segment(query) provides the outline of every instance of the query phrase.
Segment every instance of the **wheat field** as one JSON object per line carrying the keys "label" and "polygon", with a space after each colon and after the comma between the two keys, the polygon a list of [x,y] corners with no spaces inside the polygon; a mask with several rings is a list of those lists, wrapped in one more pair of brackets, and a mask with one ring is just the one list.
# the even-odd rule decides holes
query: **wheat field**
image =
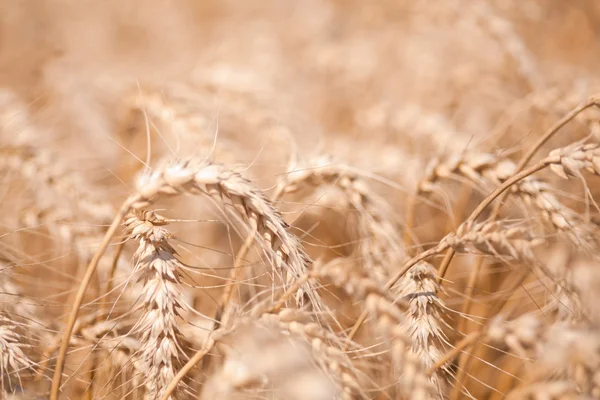
{"label": "wheat field", "polygon": [[371,399],[600,399],[600,3],[596,0],[374,0],[242,0],[145,0],[117,1],[3,0],[0,15],[0,162],[2,201],[0,241],[0,398],[5,399],[265,399],[290,400]]}

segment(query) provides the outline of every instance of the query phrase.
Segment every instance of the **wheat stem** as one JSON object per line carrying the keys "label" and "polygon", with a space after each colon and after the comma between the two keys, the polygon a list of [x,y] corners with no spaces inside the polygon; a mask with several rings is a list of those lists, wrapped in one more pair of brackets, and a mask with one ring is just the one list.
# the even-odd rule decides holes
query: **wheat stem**
{"label": "wheat stem", "polygon": [[124,218],[129,211],[132,205],[139,199],[136,195],[128,199],[124,202],[105,235],[103,241],[91,260],[81,282],[73,303],[67,324],[63,334],[62,340],[58,355],[53,377],[50,398],[52,400],[58,400],[58,397],[64,364],[71,336],[85,293],[94,274],[100,260]]}

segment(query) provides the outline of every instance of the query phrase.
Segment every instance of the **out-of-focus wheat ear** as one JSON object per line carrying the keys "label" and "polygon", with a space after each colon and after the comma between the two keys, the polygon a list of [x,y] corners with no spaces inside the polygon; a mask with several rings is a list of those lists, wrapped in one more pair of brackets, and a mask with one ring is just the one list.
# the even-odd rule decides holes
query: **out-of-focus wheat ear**
{"label": "out-of-focus wheat ear", "polygon": [[341,343],[339,337],[312,320],[309,314],[293,309],[283,309],[276,313],[265,313],[260,318],[260,322],[270,326],[275,327],[284,332],[297,336],[310,345],[313,356],[321,367],[336,384],[338,395],[341,399],[352,399],[358,396],[362,398],[364,394],[358,379],[359,374],[346,353],[341,350]]}
{"label": "out-of-focus wheat ear", "polygon": [[347,355],[339,350],[329,342],[336,336],[312,322],[312,315],[293,309],[284,309],[277,313],[236,317],[236,329],[219,339],[225,354],[223,364],[209,378],[203,388],[201,399],[224,398],[242,398],[258,396],[266,391],[276,393],[282,398],[299,399],[353,399],[364,398],[352,365]]}
{"label": "out-of-focus wheat ear", "polygon": [[519,260],[531,261],[536,259],[532,249],[544,241],[532,237],[524,227],[513,227],[501,222],[486,222],[473,224],[468,222],[463,224],[457,229],[456,233],[452,233],[446,236],[440,243],[441,248],[448,246],[459,252],[464,252],[494,256],[498,258],[508,257]]}
{"label": "out-of-focus wheat ear", "polygon": [[569,286],[574,288],[574,294],[569,293],[570,297],[575,297],[574,301],[585,316],[588,319],[596,326],[600,325],[600,282],[599,265],[598,261],[594,261],[585,259],[576,260],[568,267],[571,275],[567,278],[569,281]]}
{"label": "out-of-focus wheat ear", "polygon": [[490,4],[484,1],[477,1],[472,7],[471,12],[479,21],[499,43],[507,54],[514,59],[519,74],[525,79],[529,86],[531,92],[535,92],[544,88],[543,75],[539,70],[536,64],[536,60],[533,54],[527,47],[527,45],[515,28],[510,20],[504,18],[491,7]]}
{"label": "out-of-focus wheat ear", "polygon": [[335,186],[345,193],[346,200],[357,212],[359,235],[360,242],[359,251],[365,267],[376,274],[380,280],[384,280],[396,263],[406,257],[399,232],[393,223],[393,214],[387,202],[373,191],[359,172],[344,164],[336,163],[329,157],[323,156],[300,165],[293,171],[289,172],[286,177],[276,188],[274,198],[279,199],[283,194],[297,192],[307,187],[318,188],[325,185]]}
{"label": "out-of-focus wheat ear", "polygon": [[526,314],[513,321],[507,321],[500,317],[495,317],[490,323],[485,334],[487,339],[497,343],[504,343],[519,356],[525,358],[535,358],[539,353],[546,334],[544,324],[536,317],[530,314]]}
{"label": "out-of-focus wheat ear", "polygon": [[[442,301],[438,296],[439,288],[436,276],[436,271],[430,263],[420,262],[411,268],[398,284],[397,294],[409,303],[409,308],[406,312],[406,316],[401,324],[413,339],[411,349],[417,358],[421,359],[426,367],[430,368],[437,363],[450,344],[442,328],[447,325],[443,318],[445,307]],[[437,388],[439,396],[443,397],[444,390],[449,372],[448,368],[444,367],[431,376],[432,382]]]}
{"label": "out-of-focus wheat ear", "polygon": [[[576,393],[596,398],[600,395],[600,332],[595,326],[583,325],[575,326],[571,324],[561,323],[548,324],[529,314],[508,322],[499,317],[495,318],[490,325],[486,334],[488,340],[506,345],[510,351],[514,352],[521,357],[536,360],[531,371],[524,377],[525,385],[540,382],[544,383],[551,378],[558,376],[568,377],[567,382],[575,383]],[[522,390],[527,391],[526,387]]]}
{"label": "out-of-focus wheat ear", "polygon": [[26,106],[15,97],[0,93],[0,108],[4,111],[0,116],[0,171],[10,171],[23,180],[29,188],[33,199],[31,207],[19,210],[19,224],[29,227],[45,225],[53,235],[68,243],[73,244],[79,256],[86,261],[91,257],[90,247],[84,243],[86,239],[94,238],[103,233],[104,225],[109,223],[114,215],[114,209],[102,192],[98,190],[80,170],[69,165],[62,156],[40,143],[40,137],[51,136],[47,132],[35,125],[32,121]]}
{"label": "out-of-focus wheat ear", "polygon": [[24,337],[18,331],[24,329],[11,319],[9,314],[2,312],[0,315],[0,371],[3,379],[2,390],[0,393],[4,392],[4,394],[11,392],[16,386],[20,386],[20,374],[34,367],[35,363],[26,355],[25,350],[28,346]]}
{"label": "out-of-focus wheat ear", "polygon": [[563,374],[567,376],[568,380],[575,383],[579,394],[593,398],[600,398],[600,330],[595,326],[588,324],[573,325],[566,323],[556,323],[547,328],[546,338],[541,351],[538,355],[537,362],[528,377],[530,381],[546,380],[558,374]]}
{"label": "out-of-focus wheat ear", "polygon": [[[580,323],[585,319],[594,319],[592,309],[586,306],[591,302],[583,302],[581,297],[588,293],[587,288],[598,286],[599,282],[594,282],[594,275],[583,272],[590,267],[595,266],[593,262],[578,259],[573,250],[559,243],[555,248],[540,255],[540,261],[544,264],[546,269],[551,273],[554,278],[548,287],[548,293],[546,296],[546,303],[543,310],[547,315],[551,315],[554,320],[562,322],[568,321],[574,324]],[[580,274],[590,281],[584,283],[574,277]]]}
{"label": "out-of-focus wheat ear", "polygon": [[[75,169],[71,170],[58,156],[45,148],[37,147],[33,144],[24,144],[16,145],[9,142],[3,144],[0,154],[0,168],[10,170],[19,174],[23,177],[34,192],[37,212],[29,214],[31,218],[41,219],[49,223],[55,222],[53,218],[71,218],[75,215],[82,216],[92,221],[109,222],[114,214],[114,210],[110,203],[106,201],[99,191]],[[91,230],[96,232],[100,229],[92,227],[72,227],[70,231],[65,231],[66,235],[73,231],[72,235],[87,233]]]}
{"label": "out-of-focus wheat ear", "polygon": [[183,308],[180,276],[183,266],[176,256],[176,252],[169,242],[170,233],[163,227],[166,223],[162,217],[150,211],[136,210],[125,222],[132,238],[139,243],[133,259],[133,269],[143,283],[143,291],[141,317],[131,331],[139,336],[140,348],[138,355],[143,381],[150,398],[160,398],[165,388],[173,379],[177,373],[185,356],[182,346],[182,335],[179,328],[180,312]]}
{"label": "out-of-focus wheat ear", "polygon": [[[265,254],[279,273],[283,270],[283,284],[287,286],[305,274],[310,265],[310,261],[297,237],[288,230],[288,226],[271,202],[263,195],[262,191],[229,167],[195,160],[166,164],[149,174],[143,175],[137,183],[137,200],[133,205],[133,209],[140,209],[155,201],[158,197],[186,193],[201,193],[212,196],[219,202],[229,199],[243,220],[250,226],[255,226],[259,234],[259,242]],[[317,309],[322,308],[318,293],[307,281],[296,293],[296,303],[303,305],[306,297],[310,298],[311,306]]]}
{"label": "out-of-focus wheat ear", "polygon": [[316,266],[312,274],[317,276],[321,279],[327,278],[354,299],[364,301],[366,310],[373,318],[376,329],[390,347],[393,365],[392,376],[400,395],[418,399],[436,399],[441,398],[441,394],[428,373],[424,358],[412,349],[417,345],[404,325],[407,310],[411,307],[410,301],[405,298],[399,298],[374,280],[343,267],[342,263],[333,261],[326,264]]}
{"label": "out-of-focus wheat ear", "polygon": [[158,156],[175,148],[178,156],[185,157],[215,155],[221,160],[225,159],[233,161],[238,159],[232,150],[240,150],[239,143],[234,142],[220,134],[218,138],[219,146],[213,147],[213,126],[214,120],[209,115],[215,105],[213,95],[205,92],[200,88],[184,84],[171,84],[159,87],[153,86],[135,87],[125,99],[122,104],[123,110],[121,130],[129,137],[145,137],[150,132],[157,131],[166,145],[165,149],[160,149],[160,143],[154,145],[152,151]]}
{"label": "out-of-focus wheat ear", "polygon": [[[40,143],[40,135],[48,134],[33,123],[25,104],[15,98],[8,98],[0,92],[0,108],[3,112],[0,116],[0,140],[2,144],[0,155],[0,167],[10,169],[21,174],[33,188],[39,190],[34,193],[43,209],[50,207],[60,207],[65,212],[71,211],[80,213],[98,220],[111,221],[114,211],[109,202],[105,201],[99,190],[92,185],[76,168],[70,168],[58,154],[54,153]],[[71,204],[59,204],[57,197],[67,198]],[[49,194],[54,199],[47,199]]]}

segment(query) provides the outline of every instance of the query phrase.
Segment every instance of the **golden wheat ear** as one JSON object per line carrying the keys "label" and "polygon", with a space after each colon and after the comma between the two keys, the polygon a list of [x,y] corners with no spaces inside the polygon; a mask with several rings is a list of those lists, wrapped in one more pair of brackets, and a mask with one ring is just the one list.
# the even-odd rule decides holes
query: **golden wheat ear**
{"label": "golden wheat ear", "polygon": [[146,387],[148,395],[154,398],[160,398],[167,385],[173,380],[186,356],[183,350],[183,338],[179,327],[181,310],[185,307],[182,303],[182,291],[180,278],[183,268],[168,240],[171,235],[165,227],[166,223],[163,217],[151,211],[138,211],[127,218],[125,223],[133,239],[139,243],[133,258],[133,271],[143,283],[142,296],[142,310],[140,318],[132,329],[132,333],[140,337],[140,348],[136,356],[139,357],[141,379]]}

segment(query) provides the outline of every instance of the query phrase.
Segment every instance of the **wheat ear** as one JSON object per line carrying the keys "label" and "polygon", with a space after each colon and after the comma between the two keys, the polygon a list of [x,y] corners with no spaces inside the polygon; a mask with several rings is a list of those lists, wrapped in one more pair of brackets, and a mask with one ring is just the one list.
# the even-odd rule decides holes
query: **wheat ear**
{"label": "wheat ear", "polygon": [[310,344],[313,355],[322,368],[336,383],[341,400],[352,399],[358,397],[365,397],[358,381],[358,373],[345,352],[341,351],[338,337],[316,323],[311,321],[306,314],[292,309],[282,309],[277,314],[269,313],[263,314],[260,319],[261,323],[277,327],[282,330],[298,337]]}
{"label": "wheat ear", "polygon": [[[539,211],[546,222],[559,232],[565,232],[571,241],[580,246],[584,244],[586,248],[593,249],[596,245],[594,236],[595,228],[590,223],[583,220],[576,212],[562,204],[555,194],[553,188],[542,180],[530,176],[514,184],[507,193],[523,200],[525,204]],[[518,166],[512,161],[489,153],[468,153],[452,157],[442,162],[431,163],[427,176],[419,186],[419,193],[427,193],[436,189],[436,182],[442,179],[451,179],[456,176],[464,176],[475,184],[485,187],[492,185],[499,186],[514,174]]]}
{"label": "wheat ear", "polygon": [[[548,129],[525,154],[518,163],[515,174],[488,195],[471,214],[467,220],[474,222],[489,205],[498,198],[501,199],[494,208],[492,212],[493,219],[496,218],[502,205],[502,201],[506,195],[506,191],[513,185],[533,174],[545,168],[554,164],[560,163],[560,155],[555,154],[551,157],[547,157],[535,165],[525,168],[543,145],[562,129],[566,125],[582,112],[591,107],[600,107],[599,95],[592,95],[586,101],[581,103]],[[454,256],[454,249],[448,250],[444,259],[438,270],[438,275],[443,278]],[[400,271],[400,275],[404,272]]]}
{"label": "wheat ear", "polygon": [[[428,399],[433,398],[441,398],[439,392],[428,374],[424,359],[412,349],[414,345],[416,349],[420,345],[414,342],[404,323],[406,319],[406,310],[410,310],[411,306],[410,299],[404,298],[398,298],[375,281],[366,276],[361,276],[358,272],[350,270],[336,259],[324,265],[316,265],[311,275],[322,279],[326,278],[336,286],[342,289],[355,300],[364,301],[365,305],[365,313],[374,317],[376,326],[390,346],[395,376],[400,376],[397,389],[404,395],[411,394],[412,398]],[[346,351],[352,342],[348,340],[345,347]],[[354,335],[350,334],[349,339]]]}
{"label": "wheat ear", "polygon": [[337,187],[344,193],[347,200],[354,209],[358,211],[360,244],[359,249],[363,262],[367,270],[375,272],[378,277],[383,278],[389,276],[389,271],[395,263],[404,258],[405,254],[398,230],[393,225],[389,206],[383,199],[376,195],[357,171],[345,164],[334,163],[329,157],[323,156],[297,166],[294,170],[287,174],[286,179],[279,183],[275,191],[274,198],[279,199],[284,194],[297,192],[306,187],[312,187],[317,188],[324,185],[329,185]]}
{"label": "wheat ear", "polygon": [[[600,395],[600,353],[599,349],[600,337],[598,330],[594,327],[587,326],[579,327],[561,323],[556,323],[550,326],[531,315],[527,314],[515,320],[507,322],[498,316],[492,321],[487,332],[487,339],[493,342],[505,344],[508,348],[522,357],[536,360],[535,367],[528,377],[529,385],[535,386],[537,381],[543,380],[550,376],[556,376],[568,378],[565,382],[571,382],[571,394],[583,394],[594,398]],[[514,395],[530,391],[530,387],[526,386],[515,391]]]}
{"label": "wheat ear", "polygon": [[140,335],[140,344],[139,357],[144,373],[143,381],[151,398],[160,398],[165,388],[173,379],[181,365],[181,360],[185,357],[182,347],[182,335],[179,328],[180,311],[183,309],[180,276],[183,266],[176,256],[176,252],[168,241],[170,234],[164,227],[166,220],[153,212],[138,210],[129,217],[125,223],[133,239],[138,242],[138,248],[134,255],[134,271],[143,283],[143,304],[141,317],[132,330]]}
{"label": "wheat ear", "polygon": [[24,351],[28,347],[25,343],[23,336],[18,332],[19,324],[13,321],[7,313],[2,312],[0,315],[0,371],[3,378],[8,380],[8,388],[4,388],[4,382],[2,385],[2,392],[6,393],[6,389],[14,387],[20,380],[19,376],[21,372],[31,368],[36,364],[28,357]]}
{"label": "wheat ear", "polygon": [[[430,263],[420,262],[411,268],[399,283],[397,294],[407,301],[409,305],[406,318],[400,323],[413,339],[411,349],[417,358],[422,359],[425,367],[430,368],[440,360],[442,354],[449,345],[447,338],[443,331],[443,327],[447,326],[442,317],[445,312],[445,307],[438,295],[439,287],[436,277],[436,271]],[[438,391],[438,396],[442,399],[446,383],[447,376],[449,369],[435,371],[431,378]]]}
{"label": "wheat ear", "polygon": [[22,211],[20,223],[26,226],[46,225],[52,233],[67,242],[73,242],[81,258],[87,260],[90,256],[89,250],[83,243],[85,239],[100,234],[103,224],[109,223],[115,213],[109,201],[105,201],[100,191],[79,172],[66,163],[60,155],[39,144],[39,137],[48,134],[34,125],[25,105],[13,96],[0,92],[0,107],[6,112],[0,115],[0,138],[2,146],[0,150],[0,170],[13,172],[21,177],[32,191],[33,207]]}
{"label": "wheat ear", "polygon": [[[262,192],[239,174],[222,165],[192,161],[167,164],[153,173],[142,176],[137,187],[139,198],[132,205],[133,209],[141,208],[156,200],[159,196],[180,194],[184,192],[201,193],[212,196],[220,200],[228,198],[245,221],[260,234],[261,242],[267,251],[267,255],[279,272],[284,265],[284,283],[288,285],[307,271],[309,260],[297,238],[287,230],[288,226],[279,213]],[[303,305],[305,293],[310,299],[313,306],[318,308],[320,303],[317,295],[308,282],[297,292],[296,301]]]}

